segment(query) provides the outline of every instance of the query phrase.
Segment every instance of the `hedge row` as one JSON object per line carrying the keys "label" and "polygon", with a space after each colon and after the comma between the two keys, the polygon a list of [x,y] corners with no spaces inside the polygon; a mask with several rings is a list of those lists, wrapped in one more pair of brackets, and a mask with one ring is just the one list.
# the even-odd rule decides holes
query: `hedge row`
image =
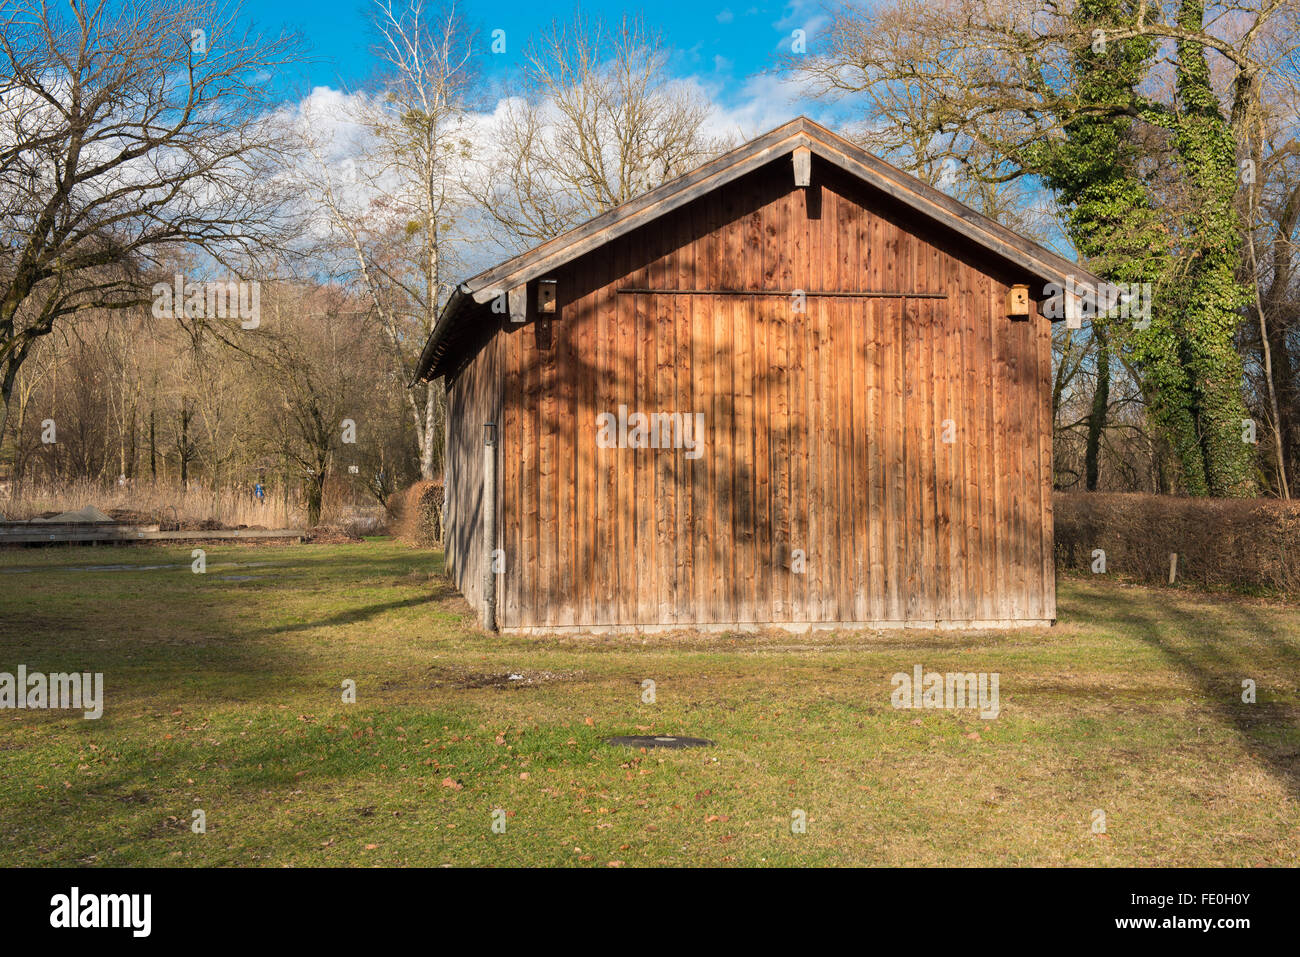
{"label": "hedge row", "polygon": [[[1300,503],[1264,499],[1242,500],[1210,499],[1115,493],[1055,493],[1055,560],[1059,569],[1091,571],[1097,549],[1105,552],[1106,572],[1145,583],[1162,584],[1168,581],[1171,553],[1178,553],[1177,581],[1200,586],[1287,592],[1300,596]],[[441,547],[444,489],[440,482],[419,481],[389,499],[390,530],[400,540],[423,547]]]}
{"label": "hedge row", "polygon": [[1171,553],[1177,553],[1177,580],[1201,586],[1300,593],[1300,504],[1266,499],[1241,500],[1209,499],[1114,493],[1060,493],[1054,494],[1056,567],[1091,571],[1095,549],[1104,551],[1107,572],[1149,583],[1168,583]]}

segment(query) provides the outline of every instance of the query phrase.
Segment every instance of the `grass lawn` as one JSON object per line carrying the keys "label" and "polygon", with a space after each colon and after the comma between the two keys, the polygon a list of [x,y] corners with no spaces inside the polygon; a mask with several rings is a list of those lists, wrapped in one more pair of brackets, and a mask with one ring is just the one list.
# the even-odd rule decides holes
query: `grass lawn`
{"label": "grass lawn", "polygon": [[[0,864],[7,865],[806,865],[1296,865],[1300,853],[1300,606],[1076,578],[1061,581],[1059,626],[1018,632],[523,638],[489,636],[475,629],[468,607],[440,576],[441,556],[377,539],[354,546],[209,547],[206,575],[191,573],[189,548],[55,548],[0,551],[0,670],[104,672],[106,710],[97,722],[68,711],[0,710]],[[1001,714],[984,721],[973,711],[895,710],[889,676],[918,664],[929,670],[1000,673]],[[694,735],[717,742],[696,750],[639,752],[602,743],[607,736],[642,733]],[[1241,703],[1245,678],[1257,682],[1258,703]],[[357,703],[341,702],[343,680],[356,681]],[[207,833],[191,832],[192,810],[205,811]],[[807,812],[807,832],[791,833],[794,810]],[[656,681],[656,704],[641,703],[646,678]],[[1091,832],[1096,809],[1106,812],[1106,833]],[[496,808],[505,811],[505,833],[491,829]]]}

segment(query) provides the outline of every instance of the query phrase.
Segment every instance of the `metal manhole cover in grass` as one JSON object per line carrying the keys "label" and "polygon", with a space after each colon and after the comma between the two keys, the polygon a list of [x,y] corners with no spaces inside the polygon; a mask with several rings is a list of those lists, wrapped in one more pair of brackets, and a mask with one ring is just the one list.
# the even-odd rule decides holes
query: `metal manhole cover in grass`
{"label": "metal manhole cover in grass", "polygon": [[715,743],[707,739],[688,737],[662,736],[617,736],[605,740],[607,744],[624,746],[636,748],[663,748],[676,749],[709,746]]}

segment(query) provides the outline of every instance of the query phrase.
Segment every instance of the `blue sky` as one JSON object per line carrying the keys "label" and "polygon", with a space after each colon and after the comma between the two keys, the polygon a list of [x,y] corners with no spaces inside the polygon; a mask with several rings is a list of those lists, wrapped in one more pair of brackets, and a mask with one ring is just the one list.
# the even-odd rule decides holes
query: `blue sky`
{"label": "blue sky", "polygon": [[[826,119],[833,109],[830,104],[790,102],[790,93],[770,74],[782,49],[788,50],[792,31],[799,27],[807,32],[809,49],[814,48],[825,14],[818,0],[771,2],[767,0],[659,0],[649,4],[588,0],[579,4],[510,0],[460,0],[458,7],[485,44],[494,28],[506,30],[506,54],[485,56],[482,67],[489,78],[502,79],[509,74],[530,34],[557,18],[569,19],[576,10],[615,21],[624,15],[642,13],[647,25],[661,32],[671,55],[670,70],[675,77],[697,79],[720,107],[751,123],[773,125],[802,111]],[[313,55],[300,89],[319,86],[353,89],[364,82],[371,70],[369,50],[373,37],[369,24],[370,0],[243,0],[244,13],[268,33],[287,26],[304,34]]]}
{"label": "blue sky", "polygon": [[[834,129],[864,120],[853,102],[812,99],[797,81],[778,72],[782,57],[790,52],[792,31],[803,29],[808,52],[816,52],[828,25],[827,0],[665,0],[644,4],[605,0],[550,2],[534,0],[456,0],[457,11],[475,33],[483,53],[478,64],[486,82],[482,99],[470,106],[476,116],[488,120],[496,113],[504,82],[518,68],[521,52],[532,36],[555,20],[571,20],[577,11],[615,23],[626,14],[641,15],[649,28],[662,34],[671,78],[696,83],[712,106],[711,131],[740,141],[757,136],[802,113]],[[374,0],[242,0],[243,13],[264,33],[276,33],[285,28],[299,31],[307,41],[310,59],[300,76],[280,83],[286,100],[318,105],[312,123],[319,123],[372,77],[375,34],[371,24]],[[350,160],[348,137],[341,126],[333,141],[342,151],[331,160],[344,165]],[[1049,243],[1069,255],[1051,218],[1039,225]],[[506,53],[487,53],[494,29],[506,31]],[[399,10],[410,0],[391,0]],[[447,0],[424,0],[431,7]]]}

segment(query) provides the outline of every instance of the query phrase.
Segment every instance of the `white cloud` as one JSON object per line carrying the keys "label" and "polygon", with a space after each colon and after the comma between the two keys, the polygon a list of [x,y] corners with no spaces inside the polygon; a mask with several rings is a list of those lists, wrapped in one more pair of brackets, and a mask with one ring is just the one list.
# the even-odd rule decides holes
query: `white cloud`
{"label": "white cloud", "polygon": [[[383,192],[400,190],[392,175],[377,168],[371,134],[357,118],[370,104],[365,93],[349,93],[328,87],[317,87],[299,103],[285,109],[289,119],[311,134],[320,162],[309,156],[301,173],[308,184],[327,172],[339,201],[353,214],[364,216]],[[727,75],[732,65],[717,58],[715,75],[685,77],[674,81],[713,106],[713,113],[703,127],[703,133],[738,144],[777,127],[802,113],[828,125],[833,123],[831,105],[810,98],[803,82],[774,74],[758,74],[743,81],[737,88]],[[509,110],[529,107],[518,99],[503,97],[486,109],[466,114],[457,133],[469,143],[469,159],[453,177],[475,178],[492,162],[501,148],[492,134]],[[458,244],[462,257],[454,268],[460,279],[498,262],[504,254],[500,244],[491,238],[491,227],[485,216],[470,205],[458,219],[456,230],[466,241]],[[331,231],[323,217],[316,222],[312,231],[319,239]],[[304,202],[311,203],[310,190],[303,190]]]}
{"label": "white cloud", "polygon": [[[713,105],[713,113],[704,128],[708,134],[749,139],[778,126],[802,113],[827,124],[832,121],[829,105],[810,99],[806,85],[800,80],[767,73],[751,76],[735,91],[727,89],[724,78],[689,76],[676,81]],[[338,181],[359,185],[369,179],[363,166],[370,151],[369,134],[356,118],[367,103],[367,96],[322,86],[316,88],[294,108],[297,121],[309,128],[323,160]],[[496,149],[491,134],[510,108],[524,106],[520,100],[502,97],[490,109],[466,114],[460,133],[471,145],[471,152],[480,163],[489,160]],[[715,70],[725,74],[733,65],[724,58],[715,57]],[[363,203],[366,198],[356,192],[351,200]]]}
{"label": "white cloud", "polygon": [[722,102],[722,91],[697,80],[691,80],[714,105],[715,111],[706,128],[715,135],[729,135],[747,140],[777,127],[799,115],[806,115],[815,121],[832,124],[830,106],[810,97],[808,86],[804,81],[770,73],[755,74],[745,80],[738,93]]}

